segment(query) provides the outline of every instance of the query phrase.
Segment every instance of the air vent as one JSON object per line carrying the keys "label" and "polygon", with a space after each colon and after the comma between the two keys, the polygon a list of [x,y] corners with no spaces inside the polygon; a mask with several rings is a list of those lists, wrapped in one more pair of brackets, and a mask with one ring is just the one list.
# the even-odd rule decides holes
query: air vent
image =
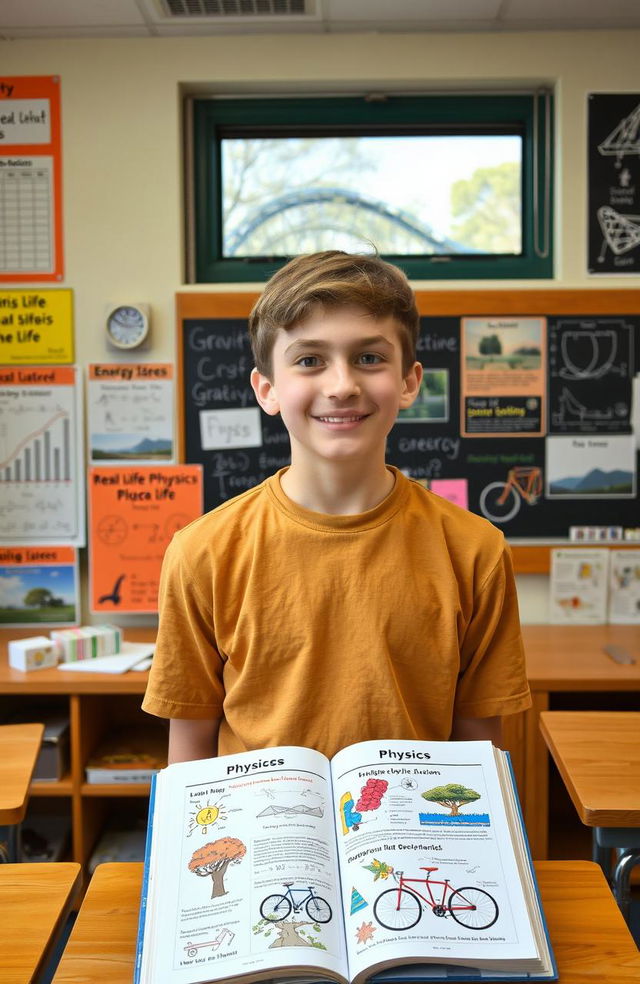
{"label": "air vent", "polygon": [[210,18],[277,17],[288,17],[298,15],[308,16],[314,13],[314,0],[163,0],[163,5],[169,18]]}

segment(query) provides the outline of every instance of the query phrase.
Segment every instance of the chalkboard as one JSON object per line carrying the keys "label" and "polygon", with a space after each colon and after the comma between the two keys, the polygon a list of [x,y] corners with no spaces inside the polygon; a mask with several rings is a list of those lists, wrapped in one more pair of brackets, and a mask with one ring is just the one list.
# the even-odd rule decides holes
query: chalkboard
{"label": "chalkboard", "polygon": [[[630,291],[596,291],[462,292],[417,293],[422,318],[418,352],[428,383],[417,404],[394,427],[388,439],[387,460],[426,485],[466,501],[470,509],[491,519],[512,540],[564,542],[571,526],[637,526],[639,521],[638,454],[631,413],[633,376],[640,371],[640,305]],[[252,364],[246,317],[257,294],[180,294],[178,301],[182,460],[203,465],[205,505],[208,510],[258,483],[289,462],[288,436],[279,419],[266,416],[258,409],[248,380]],[[513,332],[527,343],[495,355],[490,347]],[[472,353],[470,340],[479,332],[485,340]],[[517,380],[505,396],[499,380]],[[542,337],[542,346],[530,341]]]}
{"label": "chalkboard", "polygon": [[588,200],[589,221],[588,266],[591,274],[637,274],[640,269],[640,158],[638,154],[638,134],[640,126],[640,93],[593,93],[588,98]]}

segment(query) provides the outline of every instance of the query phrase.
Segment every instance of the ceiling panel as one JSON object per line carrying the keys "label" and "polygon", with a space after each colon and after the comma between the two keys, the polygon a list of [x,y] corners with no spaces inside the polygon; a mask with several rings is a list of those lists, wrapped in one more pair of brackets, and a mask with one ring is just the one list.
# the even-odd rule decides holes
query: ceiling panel
{"label": "ceiling panel", "polygon": [[54,0],[0,0],[0,30],[6,33],[7,28],[21,27],[42,30],[48,27],[69,27],[144,26],[144,20],[137,5],[134,0]]}

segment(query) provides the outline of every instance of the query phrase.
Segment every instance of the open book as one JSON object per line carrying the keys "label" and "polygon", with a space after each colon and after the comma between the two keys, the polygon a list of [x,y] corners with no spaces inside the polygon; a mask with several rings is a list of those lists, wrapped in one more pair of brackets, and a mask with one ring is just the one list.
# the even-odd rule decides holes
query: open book
{"label": "open book", "polygon": [[507,753],[495,749],[490,742],[367,741],[341,750],[331,761],[313,749],[283,747],[169,766],[153,777],[135,981],[141,984],[197,984],[227,979],[240,983],[283,977],[354,984],[447,979],[556,979],[557,974],[547,935]]}

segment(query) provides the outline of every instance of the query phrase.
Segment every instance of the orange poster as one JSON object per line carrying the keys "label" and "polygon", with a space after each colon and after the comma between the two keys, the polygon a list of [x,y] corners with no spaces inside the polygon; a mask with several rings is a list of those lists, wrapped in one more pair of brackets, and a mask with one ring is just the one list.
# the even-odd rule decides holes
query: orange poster
{"label": "orange poster", "polygon": [[461,328],[461,436],[466,437],[539,437],[545,434],[546,374],[546,319],[539,317],[520,317],[498,316],[494,318],[463,318]]}
{"label": "orange poster", "polygon": [[63,277],[62,190],[60,100],[60,78],[56,76],[0,76],[0,227],[4,233],[0,237],[0,281],[61,281]]}
{"label": "orange poster", "polygon": [[123,612],[156,613],[159,579],[164,553],[174,533],[202,514],[202,465],[177,465],[176,466],[96,467],[89,470],[89,509],[90,607],[93,612]]}

